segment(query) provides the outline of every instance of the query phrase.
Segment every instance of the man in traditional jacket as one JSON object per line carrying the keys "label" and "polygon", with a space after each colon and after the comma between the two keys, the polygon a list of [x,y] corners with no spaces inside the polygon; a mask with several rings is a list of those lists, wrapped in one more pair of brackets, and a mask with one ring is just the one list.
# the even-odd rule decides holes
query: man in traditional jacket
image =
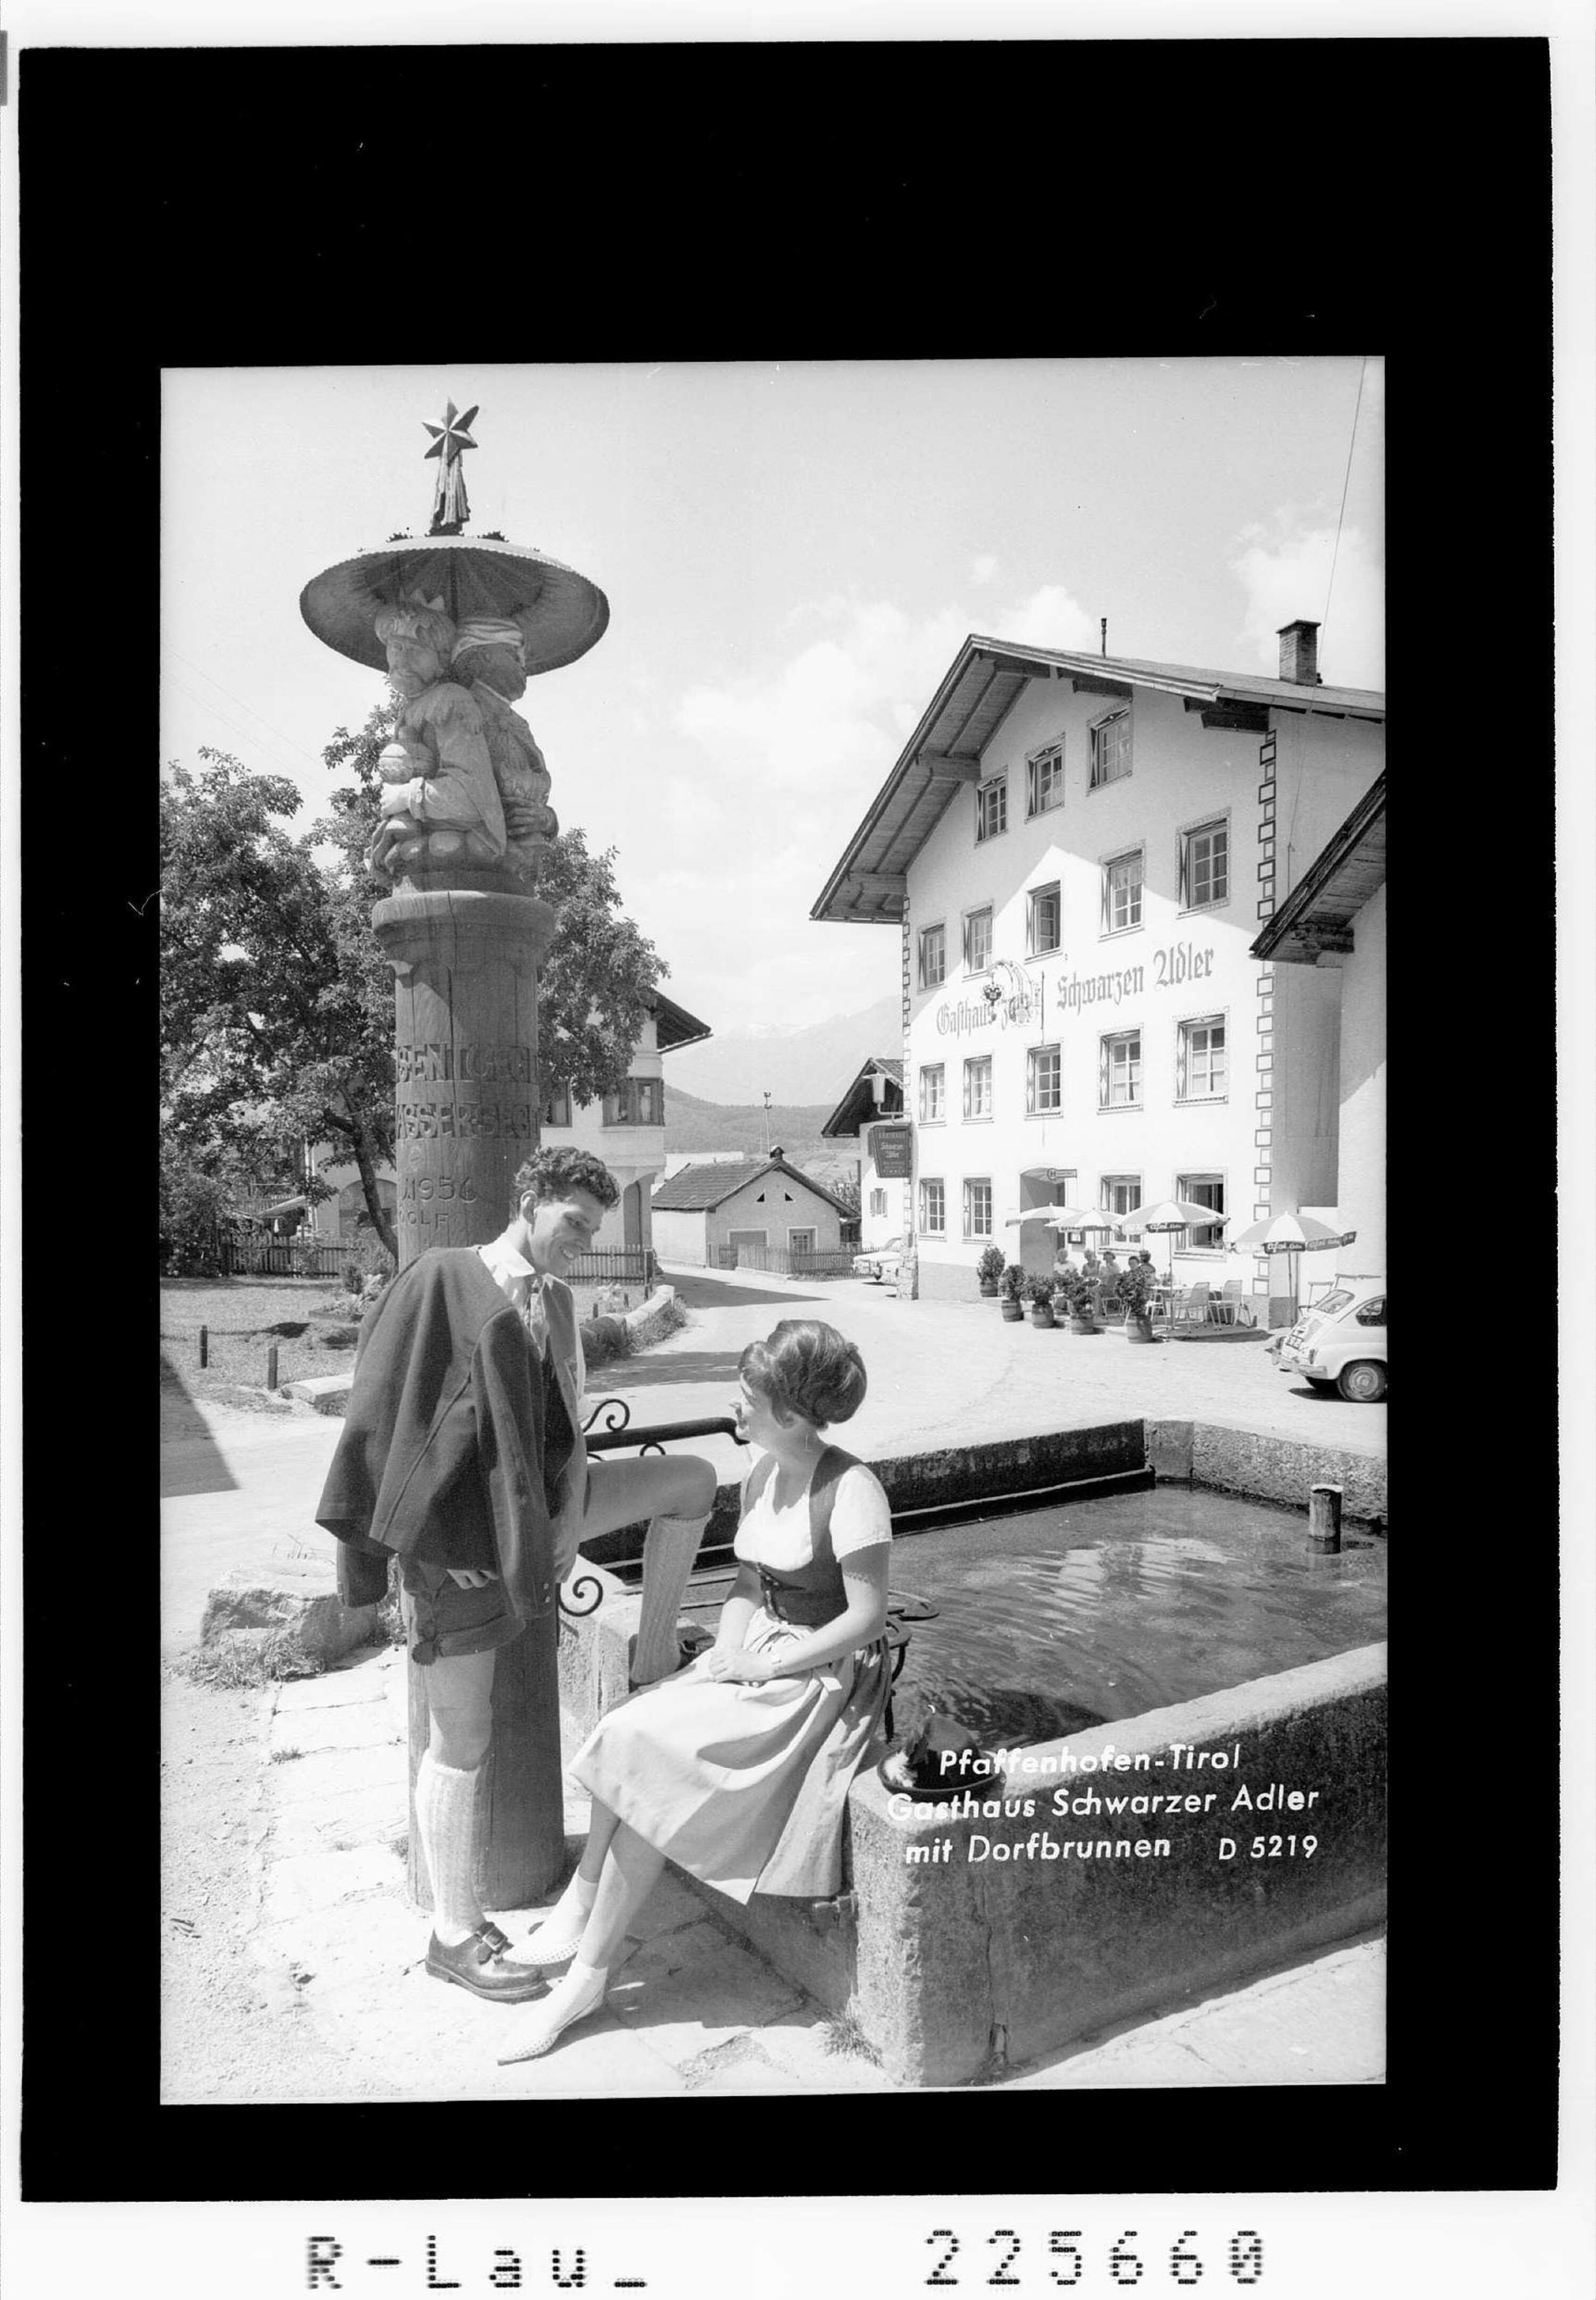
{"label": "man in traditional jacket", "polygon": [[339,1589],[348,1604],[370,1603],[386,1588],[389,1554],[398,1554],[411,1659],[426,1671],[430,1735],[415,1781],[415,1820],[433,1890],[434,1925],[427,1971],[487,1997],[512,2003],[542,1993],[541,1973],[506,1958],[511,1943],[475,1899],[480,1778],[491,1739],[495,1652],[548,1612],[575,1567],[579,1538],[648,1519],[640,1623],[632,1661],[633,1684],[649,1683],[680,1666],[677,1614],[717,1487],[713,1465],[698,1456],[657,1457],[589,1470],[581,1429],[584,1370],[572,1295],[563,1279],[619,1196],[613,1178],[592,1153],[564,1147],[536,1152],[516,1173],[517,1212],[489,1246],[430,1250],[408,1265],[389,1286],[363,1326],[349,1410],[316,1517],[339,1541]]}

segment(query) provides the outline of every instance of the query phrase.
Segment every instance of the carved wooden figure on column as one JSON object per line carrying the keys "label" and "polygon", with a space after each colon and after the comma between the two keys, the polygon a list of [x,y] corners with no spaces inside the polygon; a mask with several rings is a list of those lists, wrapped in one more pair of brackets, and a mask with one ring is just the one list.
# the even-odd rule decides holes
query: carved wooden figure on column
{"label": "carved wooden figure on column", "polygon": [[380,612],[374,627],[387,653],[389,687],[403,706],[396,734],[379,756],[379,771],[387,788],[380,803],[381,824],[368,856],[372,868],[390,876],[408,862],[493,864],[504,854],[507,840],[503,810],[479,706],[464,687],[445,673],[458,638],[455,625],[437,601],[411,597]]}

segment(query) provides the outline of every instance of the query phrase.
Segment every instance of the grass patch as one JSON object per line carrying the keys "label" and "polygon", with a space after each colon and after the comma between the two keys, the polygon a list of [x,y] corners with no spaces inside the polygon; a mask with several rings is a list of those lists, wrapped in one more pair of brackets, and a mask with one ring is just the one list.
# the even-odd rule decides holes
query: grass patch
{"label": "grass patch", "polygon": [[822,2048],[827,2054],[844,2055],[862,2058],[876,2065],[880,2066],[880,2055],[866,2037],[854,2014],[849,2011],[828,2019],[822,2027]]}
{"label": "grass patch", "polygon": [[188,1654],[179,1663],[183,1674],[196,1685],[220,1688],[254,1688],[323,1674],[326,1664],[318,1657],[306,1653],[298,1638],[290,1631],[234,1630]]}
{"label": "grass patch", "polygon": [[269,1762],[274,1764],[283,1763],[302,1758],[304,1754],[303,1750],[296,1746],[273,1751],[270,1754]]}
{"label": "grass patch", "polygon": [[[204,1280],[169,1280],[161,1286],[161,1334],[163,1382],[195,1397],[237,1405],[240,1391],[260,1391],[266,1383],[269,1349],[277,1348],[278,1386],[326,1374],[345,1365],[358,1338],[362,1306],[346,1292],[325,1279],[241,1276]],[[200,1328],[207,1330],[207,1365],[199,1366]]]}

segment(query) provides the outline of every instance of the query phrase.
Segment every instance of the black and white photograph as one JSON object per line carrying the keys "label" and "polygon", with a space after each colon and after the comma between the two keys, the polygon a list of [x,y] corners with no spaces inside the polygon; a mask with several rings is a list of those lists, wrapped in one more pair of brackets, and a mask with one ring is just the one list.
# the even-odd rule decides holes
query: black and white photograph
{"label": "black and white photograph", "polygon": [[1384,2073],[1386,1215],[1383,362],[1365,357],[169,371],[162,377],[162,1660],[166,1665],[163,2099],[656,2096],[1005,2083],[1038,2088],[1381,2082]]}
{"label": "black and white photograph", "polygon": [[[97,26],[57,40],[31,10],[7,61],[20,545],[8,562],[6,848],[4,1570],[7,2282],[34,2300],[73,2211],[104,2274],[146,2224],[165,2246],[136,2271],[179,2293],[622,2288],[794,2297],[852,2259],[877,2288],[1158,2285],[1492,2291],[1573,2257],[1569,2101],[1590,1959],[1570,1956],[1590,1835],[1558,1828],[1591,1758],[1567,1430],[1592,1270],[1577,979],[1578,729],[1553,716],[1577,595],[1552,590],[1550,177],[1544,131],[1590,39],[1540,26],[1105,22],[826,26],[486,20]],[[1560,312],[1559,406],[1589,321]],[[1391,1277],[1409,1337],[1388,1394]],[[1555,475],[1575,488],[1588,409]]]}

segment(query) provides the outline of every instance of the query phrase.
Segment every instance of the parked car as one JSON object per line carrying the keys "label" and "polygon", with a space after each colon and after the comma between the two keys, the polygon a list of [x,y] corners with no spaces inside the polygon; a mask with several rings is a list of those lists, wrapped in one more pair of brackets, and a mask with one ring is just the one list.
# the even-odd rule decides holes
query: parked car
{"label": "parked car", "polygon": [[863,1251],[854,1255],[852,1265],[852,1274],[878,1281],[896,1279],[901,1263],[903,1241],[901,1233],[882,1246]]}
{"label": "parked car", "polygon": [[1376,1402],[1386,1396],[1386,1280],[1380,1277],[1358,1280],[1339,1288],[1303,1310],[1280,1346],[1278,1360],[1280,1370],[1298,1374],[1318,1388],[1335,1388],[1342,1397],[1354,1402]]}

